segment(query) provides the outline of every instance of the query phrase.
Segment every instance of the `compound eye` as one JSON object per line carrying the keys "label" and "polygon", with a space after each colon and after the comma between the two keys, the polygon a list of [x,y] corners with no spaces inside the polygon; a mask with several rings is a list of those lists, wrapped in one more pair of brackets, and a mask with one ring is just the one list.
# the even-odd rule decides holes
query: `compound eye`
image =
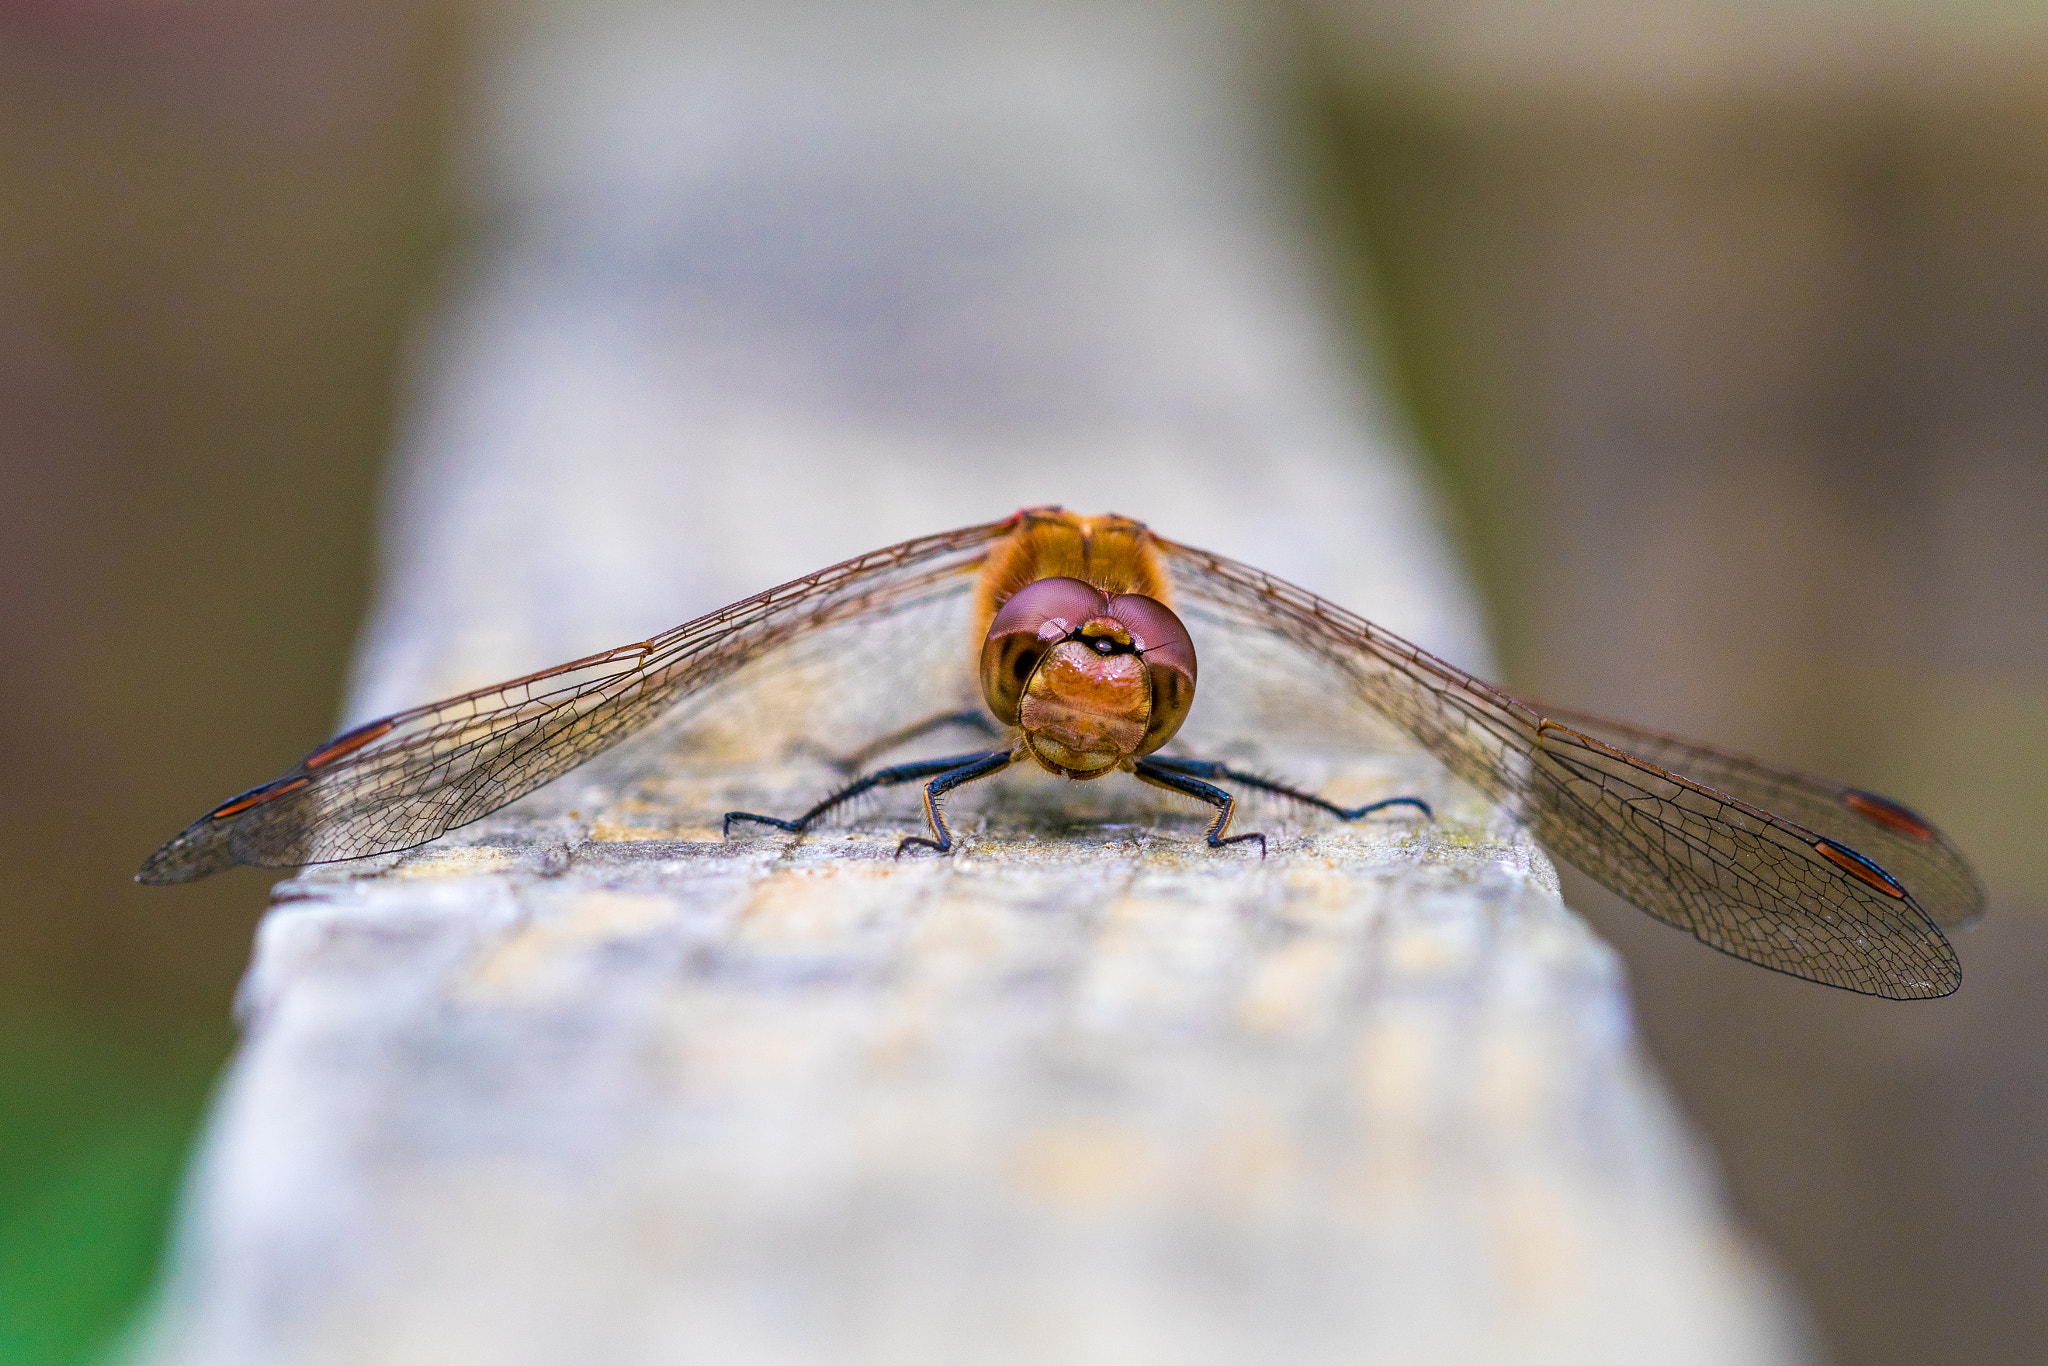
{"label": "compound eye", "polygon": [[1036,580],[1011,596],[994,616],[981,654],[979,675],[985,700],[994,716],[1005,725],[1018,725],[1025,688],[1049,649],[1076,634],[1086,622],[1103,615],[1110,601],[1104,593],[1079,580],[1056,577]]}
{"label": "compound eye", "polygon": [[1196,657],[1191,637],[1177,615],[1162,603],[1143,595],[1132,594],[1113,596],[1106,614],[1124,626],[1146,665],[1152,688],[1152,709],[1148,727],[1136,753],[1151,754],[1170,740],[1187,717],[1194,698],[1197,674]]}

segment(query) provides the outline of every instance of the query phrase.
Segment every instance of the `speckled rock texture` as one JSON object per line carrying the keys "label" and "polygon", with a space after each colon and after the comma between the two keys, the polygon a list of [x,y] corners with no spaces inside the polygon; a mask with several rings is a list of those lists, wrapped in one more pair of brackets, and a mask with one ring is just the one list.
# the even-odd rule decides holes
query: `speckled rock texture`
{"label": "speckled rock texture", "polygon": [[717,809],[498,821],[369,874],[318,872],[282,885],[242,1001],[249,1041],[222,1100],[194,1190],[182,1316],[160,1360],[200,1362],[727,1362],[1770,1361],[1784,1358],[1763,1286],[1634,1050],[1614,959],[1558,901],[1548,863],[1520,838],[1460,819],[1352,827],[1267,820],[1272,856],[1207,850],[1196,812],[1124,809],[1074,817],[1055,785],[1022,791],[963,821],[963,850],[950,861],[890,858],[909,812],[815,834],[720,843],[701,827]]}
{"label": "speckled rock texture", "polygon": [[[1769,1363],[1803,1359],[1795,1315],[1722,1208],[1712,1175],[1636,1050],[1617,961],[1560,902],[1551,865],[1523,834],[1369,719],[1330,708],[1313,678],[1192,621],[1205,672],[1187,738],[1344,800],[1412,793],[1437,810],[1349,824],[1252,803],[1236,827],[1267,832],[1271,854],[1204,846],[1204,813],[1120,778],[1074,785],[1016,770],[957,794],[955,856],[893,856],[920,823],[914,791],[895,790],[804,836],[720,831],[730,808],[793,813],[837,781],[819,754],[960,700],[971,650],[960,630],[850,632],[432,846],[282,882],[240,999],[244,1039],[191,1176],[170,1276],[133,1353],[151,1366],[646,1366],[658,1364]],[[392,503],[384,597],[364,644],[351,721],[637,638],[846,555],[1040,501],[1123,512],[1306,584],[1475,669],[1487,666],[1472,611],[1394,424],[1376,412],[1299,248],[1258,132],[1275,42],[1235,10],[1110,2],[1085,6],[577,6],[508,20],[476,138],[496,235],[428,339]]]}

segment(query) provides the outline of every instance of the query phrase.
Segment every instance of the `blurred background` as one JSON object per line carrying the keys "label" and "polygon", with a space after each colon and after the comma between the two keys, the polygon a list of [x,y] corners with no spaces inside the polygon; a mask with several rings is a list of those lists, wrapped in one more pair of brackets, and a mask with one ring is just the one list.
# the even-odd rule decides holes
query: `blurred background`
{"label": "blurred background", "polygon": [[[1963,992],[1928,1006],[1865,1001],[1734,964],[1574,879],[1567,895],[1627,956],[1645,1042],[1718,1156],[1735,1204],[1805,1297],[1827,1348],[1840,1363],[2036,1361],[2048,1334],[2048,864],[2036,833],[2048,813],[2048,24],[2020,5],[1470,3],[1462,6],[1302,0],[1282,16],[1301,41],[1285,110],[1331,278],[1421,432],[1489,616],[1508,685],[1849,779],[1926,811],[1973,856],[1992,893],[1985,924],[1962,935]],[[84,1362],[105,1348],[149,1283],[186,1148],[232,1037],[231,996],[271,877],[248,870],[165,892],[128,881],[152,846],[220,797],[287,766],[333,726],[370,583],[373,499],[405,391],[407,341],[477,235],[461,208],[458,133],[494,14],[478,5],[367,0],[8,0],[0,5],[0,903],[0,1363]]]}

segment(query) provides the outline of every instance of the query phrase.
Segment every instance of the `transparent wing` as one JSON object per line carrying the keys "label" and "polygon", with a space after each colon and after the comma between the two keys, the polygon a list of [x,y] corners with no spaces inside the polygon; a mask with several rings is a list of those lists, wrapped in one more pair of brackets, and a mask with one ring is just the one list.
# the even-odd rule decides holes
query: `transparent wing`
{"label": "transparent wing", "polygon": [[1884,797],[1825,778],[1800,773],[1623,722],[1545,705],[1538,708],[1545,716],[1612,745],[1660,769],[1681,774],[1747,804],[1775,814],[1869,857],[1900,883],[1937,925],[1957,928],[1982,914],[1986,894],[1973,872],[1943,833],[1915,812]]}
{"label": "transparent wing", "polygon": [[188,881],[240,863],[274,868],[348,859],[411,848],[494,811],[604,751],[764,654],[823,628],[902,610],[930,597],[965,592],[990,542],[1006,534],[1013,519],[909,541],[861,556],[759,594],[649,639],[480,690],[381,718],[325,742],[282,777],[221,804],[155,851],[137,877],[152,885]]}
{"label": "transparent wing", "polygon": [[[1346,680],[1361,701],[1388,718],[1484,795],[1516,812],[1549,849],[1651,914],[1740,959],[1810,980],[1898,1000],[1946,995],[1960,985],[1960,968],[1952,948],[1915,896],[1924,891],[1949,923],[1968,917],[1982,901],[1974,879],[1946,841],[1918,816],[1879,797],[1762,766],[1701,746],[1585,718],[1548,716],[1335,605],[1253,568],[1196,549],[1160,541],[1180,602],[1238,628],[1281,636]],[[1603,731],[1651,752],[1647,760],[1599,737]]]}

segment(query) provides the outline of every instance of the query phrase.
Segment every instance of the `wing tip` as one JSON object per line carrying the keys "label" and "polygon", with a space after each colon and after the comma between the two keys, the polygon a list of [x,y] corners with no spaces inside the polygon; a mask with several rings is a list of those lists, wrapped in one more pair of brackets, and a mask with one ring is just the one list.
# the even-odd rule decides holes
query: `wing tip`
{"label": "wing tip", "polygon": [[[1909,967],[1895,968],[1880,978],[1875,976],[1861,981],[1837,981],[1816,975],[1806,978],[1826,985],[1844,987],[1856,993],[1887,1000],[1906,1001],[1938,1000],[1954,994],[1961,988],[1963,978],[1962,965],[1944,936],[1938,940],[1938,951],[1927,960]],[[1793,976],[1806,976],[1794,971]]]}
{"label": "wing tip", "polygon": [[1962,973],[1959,965],[1949,963],[1949,971],[1936,975],[1933,980],[1913,980],[1896,982],[1896,990],[1877,989],[1867,993],[1884,999],[1904,1001],[1937,1000],[1955,994],[1962,986]]}
{"label": "wing tip", "polygon": [[239,864],[227,837],[233,824],[203,817],[162,845],[148,857],[133,878],[137,883],[150,886],[173,885],[195,881]]}

